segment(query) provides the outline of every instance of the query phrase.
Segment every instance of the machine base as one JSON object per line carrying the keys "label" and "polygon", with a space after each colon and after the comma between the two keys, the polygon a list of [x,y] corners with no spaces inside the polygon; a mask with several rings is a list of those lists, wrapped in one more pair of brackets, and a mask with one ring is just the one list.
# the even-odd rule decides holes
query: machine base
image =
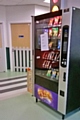
{"label": "machine base", "polygon": [[36,97],[36,102],[37,104],[38,100]]}
{"label": "machine base", "polygon": [[62,115],[62,120],[66,119],[65,118],[65,115]]}

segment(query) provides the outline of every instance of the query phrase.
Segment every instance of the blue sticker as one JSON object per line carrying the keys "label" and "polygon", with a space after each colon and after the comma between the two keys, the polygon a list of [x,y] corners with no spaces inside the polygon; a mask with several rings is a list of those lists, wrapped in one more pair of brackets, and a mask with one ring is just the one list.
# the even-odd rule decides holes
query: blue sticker
{"label": "blue sticker", "polygon": [[25,36],[23,35],[19,35],[19,38],[23,38]]}

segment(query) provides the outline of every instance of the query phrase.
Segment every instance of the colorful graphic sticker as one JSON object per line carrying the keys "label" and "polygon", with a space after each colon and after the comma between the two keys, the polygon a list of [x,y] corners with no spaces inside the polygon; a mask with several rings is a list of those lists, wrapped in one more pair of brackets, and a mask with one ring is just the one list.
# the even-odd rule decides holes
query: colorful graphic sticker
{"label": "colorful graphic sticker", "polygon": [[58,102],[58,94],[55,93],[42,87],[38,85],[35,85],[35,94],[36,98],[40,99],[43,103],[44,102],[56,110],[57,110]]}

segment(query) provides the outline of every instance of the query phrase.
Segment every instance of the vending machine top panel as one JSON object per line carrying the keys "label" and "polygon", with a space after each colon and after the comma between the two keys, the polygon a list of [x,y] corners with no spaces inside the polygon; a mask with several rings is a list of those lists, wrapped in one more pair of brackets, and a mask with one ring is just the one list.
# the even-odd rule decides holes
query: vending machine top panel
{"label": "vending machine top panel", "polygon": [[58,10],[60,11],[52,12],[51,12],[37,16],[35,16],[35,21],[36,21],[49,18],[56,17],[57,16],[61,16],[62,14],[62,10]]}

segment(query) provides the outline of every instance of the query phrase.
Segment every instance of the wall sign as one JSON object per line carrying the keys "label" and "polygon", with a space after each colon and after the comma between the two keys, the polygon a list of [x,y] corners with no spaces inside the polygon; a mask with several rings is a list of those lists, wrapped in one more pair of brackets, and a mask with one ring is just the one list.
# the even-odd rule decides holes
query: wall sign
{"label": "wall sign", "polygon": [[19,38],[24,38],[24,35],[19,35]]}
{"label": "wall sign", "polygon": [[55,5],[56,6],[60,9],[63,9],[68,8],[68,0],[50,0],[50,10],[52,13],[52,9]]}
{"label": "wall sign", "polygon": [[55,6],[52,7],[52,12],[54,12],[59,10],[59,7],[55,5]]}
{"label": "wall sign", "polygon": [[53,0],[53,3],[57,3],[59,1],[57,0]]}
{"label": "wall sign", "polygon": [[53,12],[53,10],[52,10],[54,6],[58,6],[56,7],[60,9],[61,7],[61,0],[50,0],[50,11]]}

